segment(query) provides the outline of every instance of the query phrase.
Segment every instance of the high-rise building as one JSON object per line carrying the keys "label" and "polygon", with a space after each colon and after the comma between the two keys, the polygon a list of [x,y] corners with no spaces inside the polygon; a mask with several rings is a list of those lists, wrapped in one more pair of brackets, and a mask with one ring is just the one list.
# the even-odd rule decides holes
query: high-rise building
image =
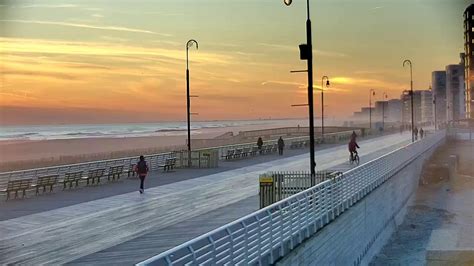
{"label": "high-rise building", "polygon": [[436,124],[442,124],[446,122],[447,105],[446,104],[446,71],[433,71],[432,74],[432,91],[433,99],[435,102],[434,106],[435,110],[434,111],[434,115],[436,118]]}
{"label": "high-rise building", "polygon": [[[402,110],[402,120],[404,124],[411,124],[411,97],[409,92],[411,91],[407,90],[406,93],[401,94]],[[421,123],[421,91],[419,90],[415,90],[413,96],[413,106],[414,110],[413,114],[414,118],[414,122],[415,126],[420,123]]]}
{"label": "high-rise building", "polygon": [[465,100],[464,63],[464,56],[465,55],[461,54],[462,58],[460,64],[446,66],[446,90],[447,114],[446,116],[448,121],[457,120],[465,118],[465,107],[466,109]]}
{"label": "high-rise building", "polygon": [[474,118],[474,4],[472,4],[464,11],[464,28],[465,50],[465,58],[464,62],[465,70],[465,79],[466,83],[465,90],[465,109],[467,118]]}
{"label": "high-rise building", "polygon": [[388,110],[386,115],[387,117],[387,121],[394,122],[401,122],[402,120],[402,101],[399,99],[391,99],[388,101],[387,108]]}
{"label": "high-rise building", "polygon": [[375,122],[383,121],[383,114],[385,117],[385,121],[387,121],[387,111],[388,102],[386,101],[376,101],[375,104],[375,112],[374,112],[372,121]]}
{"label": "high-rise building", "polygon": [[420,92],[421,94],[421,123],[428,124],[432,124],[434,120],[433,115],[433,100],[432,91],[430,90],[424,90]]}

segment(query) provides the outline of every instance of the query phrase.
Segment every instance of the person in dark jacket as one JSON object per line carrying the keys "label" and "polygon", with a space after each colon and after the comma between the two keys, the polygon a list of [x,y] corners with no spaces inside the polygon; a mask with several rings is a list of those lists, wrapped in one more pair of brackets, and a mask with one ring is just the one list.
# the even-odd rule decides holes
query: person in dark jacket
{"label": "person in dark jacket", "polygon": [[146,177],[149,170],[147,163],[143,155],[141,155],[139,159],[139,161],[136,166],[136,170],[137,174],[140,179],[140,187],[139,191],[141,195],[142,194],[144,193],[144,181]]}
{"label": "person in dark jacket", "polygon": [[257,145],[260,155],[262,152],[263,141],[261,137],[259,137],[257,141]]}
{"label": "person in dark jacket", "polygon": [[285,144],[283,139],[282,138],[281,136],[278,140],[278,147],[279,155],[283,155],[283,152]]}
{"label": "person in dark jacket", "polygon": [[358,148],[360,148],[357,143],[355,139],[351,139],[348,145],[349,153],[350,151],[351,160],[355,159],[354,158],[354,155],[357,154],[358,154],[357,149]]}
{"label": "person in dark jacket", "polygon": [[423,139],[424,135],[424,131],[423,128],[420,128],[420,132],[419,130],[420,135],[420,139]]}

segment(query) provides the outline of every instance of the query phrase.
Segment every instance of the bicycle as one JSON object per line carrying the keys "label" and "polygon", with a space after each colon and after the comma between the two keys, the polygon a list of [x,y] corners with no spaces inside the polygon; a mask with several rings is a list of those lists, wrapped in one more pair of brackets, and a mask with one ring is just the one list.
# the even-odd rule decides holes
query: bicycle
{"label": "bicycle", "polygon": [[354,163],[357,165],[359,165],[360,161],[360,159],[358,155],[358,153],[354,153],[356,154],[353,156],[350,155],[349,162],[352,165]]}

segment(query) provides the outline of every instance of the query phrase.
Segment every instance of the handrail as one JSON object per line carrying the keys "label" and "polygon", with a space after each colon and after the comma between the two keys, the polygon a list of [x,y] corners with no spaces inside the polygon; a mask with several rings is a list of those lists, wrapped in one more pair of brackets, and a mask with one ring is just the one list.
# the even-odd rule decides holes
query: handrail
{"label": "handrail", "polygon": [[[138,156],[131,156],[121,158],[101,160],[85,162],[71,164],[67,164],[29,169],[20,170],[4,172],[0,172],[0,186],[4,183],[10,181],[8,180],[27,178],[36,175],[36,173],[51,173],[55,174],[60,173],[62,174],[66,171],[63,169],[87,169],[94,165],[104,165],[109,166],[112,164],[123,164],[126,166],[138,161]],[[241,148],[256,146],[256,143],[250,143],[234,144],[197,149],[194,151],[213,150],[217,149],[219,152],[219,158],[226,154],[227,150]],[[155,154],[145,155],[146,160],[151,162],[151,170],[153,171],[158,169],[157,164],[157,160],[163,160],[167,157],[173,156],[174,152],[164,152]],[[327,134],[326,136],[335,136],[340,135],[347,136],[351,131],[340,132]],[[310,139],[306,136],[302,137],[287,138],[286,141],[303,140]],[[266,140],[263,145],[277,144],[277,140]]]}
{"label": "handrail", "polygon": [[423,139],[400,148],[378,158],[363,164],[346,172],[340,177],[325,181],[311,188],[289,197],[189,241],[137,264],[143,265],[224,264],[272,264],[336,217],[357,202],[423,153],[437,146],[447,136],[444,130],[427,136]]}

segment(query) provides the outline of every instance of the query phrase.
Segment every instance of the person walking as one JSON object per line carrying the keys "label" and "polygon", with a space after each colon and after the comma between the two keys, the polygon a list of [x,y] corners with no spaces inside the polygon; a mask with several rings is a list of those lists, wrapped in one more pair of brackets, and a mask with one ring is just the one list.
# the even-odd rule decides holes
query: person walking
{"label": "person walking", "polygon": [[140,187],[139,191],[141,195],[142,194],[144,193],[144,181],[146,177],[149,170],[147,163],[143,155],[142,154],[139,158],[139,161],[136,166],[136,170],[137,174],[140,179]]}
{"label": "person walking", "polygon": [[420,132],[419,130],[420,135],[420,139],[423,139],[424,135],[424,131],[423,128],[420,128]]}
{"label": "person walking", "polygon": [[418,130],[416,126],[413,130],[414,138],[416,141],[418,138]]}
{"label": "person walking", "polygon": [[261,137],[259,137],[257,141],[257,146],[260,154],[262,154],[262,151],[263,141]]}
{"label": "person walking", "polygon": [[281,136],[278,140],[278,148],[280,157],[282,154],[283,156],[283,152],[285,144],[283,139],[282,138]]}

